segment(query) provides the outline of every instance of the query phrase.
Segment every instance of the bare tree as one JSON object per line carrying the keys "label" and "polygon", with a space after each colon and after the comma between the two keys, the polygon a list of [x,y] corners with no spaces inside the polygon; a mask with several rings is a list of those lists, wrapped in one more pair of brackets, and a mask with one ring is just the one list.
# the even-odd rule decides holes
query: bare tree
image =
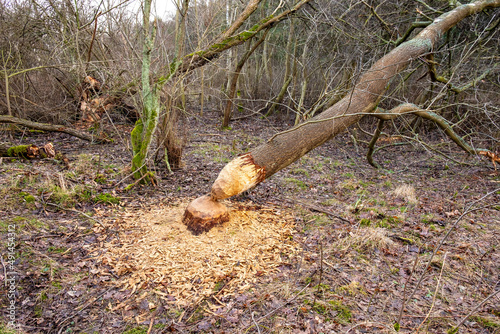
{"label": "bare tree", "polygon": [[[238,30],[258,7],[261,0],[254,0],[249,2],[247,6],[226,31],[213,43],[204,49],[199,51],[194,52],[176,60],[162,69],[161,73],[153,79],[152,89],[148,89],[149,81],[149,70],[145,71],[145,66],[149,68],[149,62],[146,57],[150,57],[151,49],[151,45],[148,41],[148,50],[146,50],[146,41],[143,51],[143,66],[142,81],[144,94],[143,98],[157,94],[165,84],[175,77],[184,74],[202,66],[217,58],[225,51],[244,43],[252,38],[261,31],[269,28],[286,19],[311,0],[300,0],[292,7],[262,19],[249,29],[237,33]],[[137,179],[141,178],[147,173],[146,158],[151,144],[152,136],[156,129],[158,122],[159,113],[157,99],[153,99],[150,104],[144,104],[145,111],[141,119],[137,121],[136,125],[131,134],[133,153],[132,168],[134,175]],[[149,26],[149,10],[147,13],[145,4],[144,17],[144,27]],[[148,31],[145,27],[143,31]]]}

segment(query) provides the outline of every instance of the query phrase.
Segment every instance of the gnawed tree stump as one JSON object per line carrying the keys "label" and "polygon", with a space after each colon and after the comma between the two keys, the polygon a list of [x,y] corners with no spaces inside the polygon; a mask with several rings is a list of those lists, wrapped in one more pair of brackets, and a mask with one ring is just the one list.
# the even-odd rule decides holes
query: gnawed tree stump
{"label": "gnawed tree stump", "polygon": [[208,231],[214,226],[229,220],[229,216],[228,209],[222,204],[213,199],[209,194],[196,199],[188,205],[183,217],[183,221],[187,226],[189,230],[193,232],[193,234],[197,235],[203,232]]}
{"label": "gnawed tree stump", "polygon": [[364,73],[351,91],[341,100],[314,118],[289,130],[281,132],[250,152],[236,158],[227,164],[220,173],[212,187],[210,198],[202,201],[195,200],[187,207],[183,222],[193,231],[201,231],[216,224],[218,220],[211,214],[216,212],[215,207],[219,205],[218,200],[233,196],[251,188],[280,170],[286,167],[313,149],[321,145],[357,122],[364,116],[374,113],[384,93],[399,73],[405,69],[410,62],[430,52],[436,48],[444,33],[468,16],[481,12],[485,9],[500,6],[500,0],[481,0],[473,3],[459,6],[453,10],[440,16],[411,40],[401,44],[376,62]]}
{"label": "gnawed tree stump", "polygon": [[217,200],[225,199],[243,192],[253,187],[265,179],[265,168],[257,165],[253,159],[251,154],[247,153],[234,159],[225,166],[212,186],[210,194],[198,198],[189,204],[184,214],[183,221],[187,228],[195,234],[199,234],[210,229],[217,224],[228,221],[229,217],[227,208]]}

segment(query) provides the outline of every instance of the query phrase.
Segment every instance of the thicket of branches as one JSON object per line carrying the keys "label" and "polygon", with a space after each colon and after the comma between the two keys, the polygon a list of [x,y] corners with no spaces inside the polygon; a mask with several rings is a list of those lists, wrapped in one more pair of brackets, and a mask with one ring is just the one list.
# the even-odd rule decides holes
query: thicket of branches
{"label": "thicket of branches", "polygon": [[[43,122],[70,123],[80,119],[79,90],[83,80],[88,74],[100,81],[108,92],[125,99],[140,110],[141,26],[141,10],[131,2],[115,2],[32,0],[2,1],[0,5],[0,113]],[[232,109],[234,114],[243,116],[259,110],[258,115],[285,114],[296,124],[320,112],[344,96],[362,72],[382,56],[417,33],[440,15],[458,5],[458,1],[385,1],[369,0],[345,2],[322,0],[310,2],[294,15],[270,29],[261,45],[256,48],[242,68]],[[463,21],[444,36],[441,46],[402,73],[379,105],[387,109],[406,102],[433,110],[454,124],[454,130],[467,139],[471,136],[490,141],[490,148],[497,149],[500,132],[500,9],[486,11]],[[157,18],[155,22],[157,29],[151,72],[155,73],[173,61],[176,54],[185,55],[211,45],[241,12],[246,3],[229,0],[199,1],[192,0],[184,17]],[[228,81],[242,56],[261,35],[257,35],[253,41],[231,49],[208,65],[177,77],[162,90],[162,115],[173,109],[199,114],[208,109],[224,111],[228,94]],[[258,21],[279,9],[294,5],[289,1],[268,0],[262,3],[239,30],[248,30]],[[399,118],[394,124],[401,131],[417,131],[422,126],[420,118]],[[176,40],[176,34],[183,23],[185,30],[183,41]]]}

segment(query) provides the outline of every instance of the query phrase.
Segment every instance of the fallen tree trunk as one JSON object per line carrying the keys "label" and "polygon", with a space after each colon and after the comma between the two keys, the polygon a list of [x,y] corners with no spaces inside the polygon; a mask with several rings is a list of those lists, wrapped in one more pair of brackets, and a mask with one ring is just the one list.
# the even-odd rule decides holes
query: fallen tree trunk
{"label": "fallen tree trunk", "polygon": [[61,125],[55,125],[44,123],[40,123],[31,121],[24,119],[6,115],[0,115],[0,123],[7,123],[21,125],[33,129],[46,131],[53,132],[60,132],[68,134],[76,137],[81,139],[93,142],[102,142],[107,140],[101,138],[101,139],[95,137],[90,134],[78,131],[74,129]]}
{"label": "fallen tree trunk", "polygon": [[[364,73],[351,91],[343,99],[314,118],[289,130],[279,133],[262,145],[245,154],[234,159],[225,166],[212,186],[211,195],[213,201],[230,197],[238,194],[253,187],[278,171],[286,167],[313,149],[321,145],[360,120],[364,116],[373,113],[384,93],[388,88],[391,81],[413,60],[434,50],[444,33],[468,16],[475,14],[487,8],[500,7],[500,0],[481,0],[474,3],[462,5],[451,11],[440,16],[411,40],[401,44],[372,65],[370,69]],[[193,226],[193,220],[189,213],[194,209],[192,205],[187,207],[184,223],[195,232],[205,229],[199,221]]]}
{"label": "fallen tree trunk", "polygon": [[339,102],[311,120],[274,136],[264,144],[230,162],[226,165],[213,185],[211,193],[214,199],[221,199],[231,197],[249,189],[295,161],[313,149],[321,145],[360,120],[364,116],[373,112],[392,79],[405,68],[413,60],[433,50],[443,34],[467,16],[475,14],[487,8],[500,6],[500,0],[484,0],[460,6],[453,10],[440,16],[430,25],[421,31],[415,38],[402,44],[376,62],[366,73],[362,75],[355,87]]}

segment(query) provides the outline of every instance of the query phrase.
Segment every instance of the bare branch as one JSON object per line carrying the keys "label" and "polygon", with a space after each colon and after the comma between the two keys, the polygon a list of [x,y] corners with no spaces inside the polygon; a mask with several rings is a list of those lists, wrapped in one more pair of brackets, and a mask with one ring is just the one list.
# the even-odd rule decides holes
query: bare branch
{"label": "bare branch", "polygon": [[55,125],[51,124],[34,122],[28,120],[6,115],[0,115],[0,123],[7,123],[20,125],[25,126],[29,128],[46,131],[53,132],[60,132],[68,134],[76,137],[81,139],[93,142],[106,142],[110,140],[103,138],[97,138],[90,134],[78,131],[74,129],[67,127],[63,125]]}

